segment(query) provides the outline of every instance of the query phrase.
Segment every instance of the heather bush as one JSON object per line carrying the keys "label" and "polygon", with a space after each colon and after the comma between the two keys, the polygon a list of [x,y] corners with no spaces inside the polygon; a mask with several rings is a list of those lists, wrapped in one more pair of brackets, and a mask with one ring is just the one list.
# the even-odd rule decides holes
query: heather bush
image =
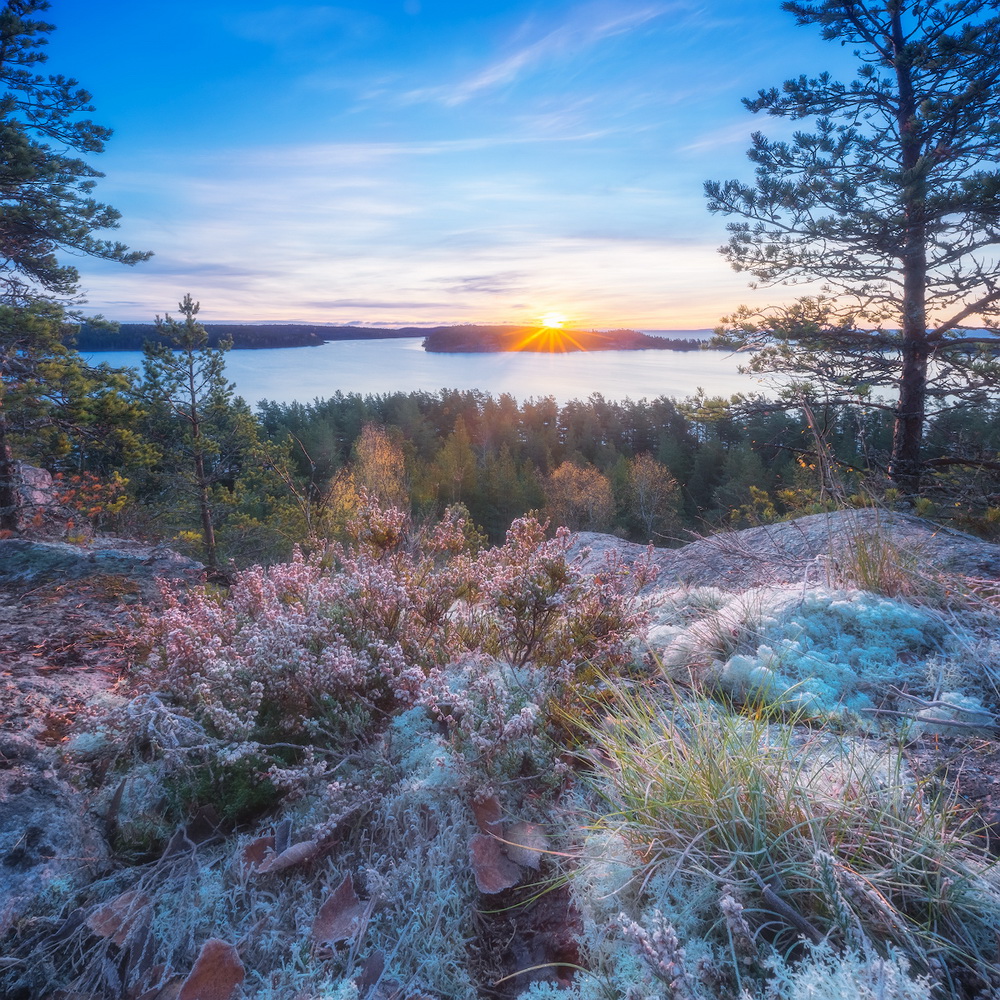
{"label": "heather bush", "polygon": [[438,525],[415,531],[399,511],[382,509],[374,498],[362,493],[362,505],[349,527],[352,540],[269,568],[254,567],[239,574],[227,594],[204,587],[186,595],[168,594],[168,607],[146,634],[154,670],[150,679],[215,739],[228,742],[227,756],[238,756],[261,744],[342,747],[379,728],[390,714],[417,704],[425,706],[463,742],[468,757],[488,770],[502,758],[507,766],[527,749],[513,744],[536,739],[554,705],[568,697],[583,668],[613,669],[631,659],[633,636],[646,620],[636,593],[650,578],[646,565],[631,569],[611,559],[598,577],[587,576],[567,555],[569,538],[564,529],[547,539],[544,526],[532,518],[515,520],[503,545],[484,550],[461,509],[452,509]]}

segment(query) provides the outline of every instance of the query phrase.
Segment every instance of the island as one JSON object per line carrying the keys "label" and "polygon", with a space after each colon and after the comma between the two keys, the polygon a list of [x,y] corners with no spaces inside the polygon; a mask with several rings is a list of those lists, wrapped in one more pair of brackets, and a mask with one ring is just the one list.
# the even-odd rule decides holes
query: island
{"label": "island", "polygon": [[705,345],[704,341],[654,336],[629,329],[606,331],[566,329],[558,327],[518,326],[511,325],[491,326],[467,325],[461,326],[441,327],[427,332],[423,345],[425,351],[439,353],[493,353],[521,351],[547,353],[618,350],[701,350]]}
{"label": "island", "polygon": [[[266,349],[311,346],[317,346],[327,341],[389,339],[425,336],[427,328],[409,327],[395,329],[315,324],[264,324],[208,323],[203,325],[208,335],[208,345],[213,348],[226,339],[231,339],[233,349]],[[84,323],[71,340],[78,351],[89,353],[107,351],[140,351],[146,342],[161,343],[161,337],[155,324],[126,323],[106,324]]]}

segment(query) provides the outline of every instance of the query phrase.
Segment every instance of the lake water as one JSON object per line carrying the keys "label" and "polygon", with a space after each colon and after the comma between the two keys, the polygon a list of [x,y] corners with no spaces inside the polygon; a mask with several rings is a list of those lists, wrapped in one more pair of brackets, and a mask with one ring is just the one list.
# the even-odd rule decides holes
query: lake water
{"label": "lake water", "polygon": [[[284,403],[327,398],[339,390],[345,393],[378,394],[400,391],[481,390],[496,395],[508,393],[520,401],[552,395],[560,403],[598,393],[611,400],[653,398],[663,395],[681,399],[702,387],[711,396],[760,389],[758,381],[737,371],[740,359],[721,351],[608,351],[559,354],[521,353],[483,354],[442,354],[425,352],[418,338],[326,342],[322,346],[232,351],[226,357],[226,372],[239,394],[252,404],[265,399]],[[141,367],[141,352],[103,352],[86,355],[94,363],[105,362],[117,367]]]}

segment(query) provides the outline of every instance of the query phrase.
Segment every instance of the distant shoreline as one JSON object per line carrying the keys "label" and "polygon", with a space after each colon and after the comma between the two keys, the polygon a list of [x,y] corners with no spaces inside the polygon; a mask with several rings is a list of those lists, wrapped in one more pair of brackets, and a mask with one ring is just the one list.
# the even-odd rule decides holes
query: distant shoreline
{"label": "distant shoreline", "polygon": [[[423,349],[430,353],[502,353],[512,351],[555,353],[612,350],[664,350],[687,351],[704,349],[706,340],[686,337],[655,336],[633,330],[587,331],[507,325],[380,328],[299,324],[204,324],[212,348],[229,337],[233,350],[262,350],[295,347],[319,346],[326,342],[336,341],[423,338]],[[70,343],[82,352],[141,351],[146,342],[163,342],[154,324],[121,323],[115,332],[84,324]],[[699,333],[703,331],[677,331],[681,333]]]}
{"label": "distant shoreline", "polygon": [[[214,347],[226,339],[231,339],[233,350],[255,350],[317,346],[330,341],[415,338],[424,336],[428,331],[423,328],[367,328],[296,324],[203,324],[209,339],[209,346]],[[159,343],[163,342],[154,324],[139,324],[121,323],[116,331],[109,331],[83,324],[74,340],[75,349],[87,353],[98,353],[108,351],[141,351],[146,342]]]}

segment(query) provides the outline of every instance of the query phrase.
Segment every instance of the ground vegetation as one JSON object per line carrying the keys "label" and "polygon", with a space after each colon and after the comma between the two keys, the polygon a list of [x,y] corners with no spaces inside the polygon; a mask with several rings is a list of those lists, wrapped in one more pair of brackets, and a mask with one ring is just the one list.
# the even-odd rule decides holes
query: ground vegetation
{"label": "ground vegetation", "polygon": [[[784,1000],[852,995],[908,1000],[967,1000],[997,989],[999,898],[987,770],[972,808],[974,761],[996,750],[1000,681],[996,666],[998,548],[905,516],[841,510],[656,553],[595,534],[604,554],[587,556],[565,529],[550,535],[533,517],[515,520],[501,545],[489,545],[460,506],[424,526],[361,489],[343,541],[235,575],[226,588],[173,584],[162,607],[114,653],[130,662],[128,682],[60,720],[27,717],[27,730],[51,740],[61,773],[91,805],[98,844],[85,872],[61,862],[65,838],[0,832],[7,870],[49,861],[54,875],[6,911],[0,988],[17,1000],[55,989],[93,997],[194,992],[206,980],[223,997],[391,997],[597,1000],[609,996]],[[137,584],[118,575],[127,556],[109,552],[101,565],[69,546],[48,546],[44,556],[84,575],[71,600],[96,587],[138,595]],[[767,584],[742,584],[718,570],[744,549]],[[33,607],[48,596],[25,550],[16,562]],[[31,654],[18,662],[17,684],[30,684]],[[680,566],[695,583],[677,586]]]}

